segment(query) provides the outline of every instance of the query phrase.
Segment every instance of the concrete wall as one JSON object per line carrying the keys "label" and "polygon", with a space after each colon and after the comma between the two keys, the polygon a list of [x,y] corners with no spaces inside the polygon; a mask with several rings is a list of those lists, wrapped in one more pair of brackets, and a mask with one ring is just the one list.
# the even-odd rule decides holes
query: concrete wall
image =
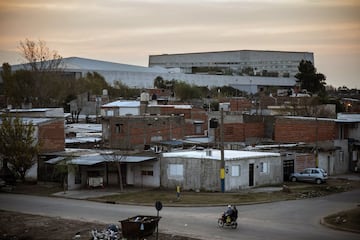
{"label": "concrete wall", "polygon": [[[243,189],[246,189],[257,186],[266,185],[279,184],[283,182],[283,173],[281,157],[279,156],[277,157],[269,157],[253,159],[249,159],[235,160],[226,161],[225,165],[225,169],[227,169],[225,177],[225,191],[235,191]],[[249,186],[249,164],[254,164],[254,186]],[[233,166],[240,166],[240,176],[233,176],[232,169]],[[261,163],[266,164],[266,170],[261,171]]]}
{"label": "concrete wall", "polygon": [[[205,159],[185,158],[173,157],[175,158],[161,158],[161,186],[170,189],[175,189],[178,185],[185,190],[194,190],[217,191],[221,191],[220,170],[220,160]],[[283,178],[282,165],[280,156],[276,157],[270,157],[235,160],[226,160],[225,165],[226,172],[225,179],[225,191],[235,191],[257,186],[281,183]],[[183,176],[170,176],[170,164],[178,164],[183,166]],[[249,186],[249,164],[254,163],[254,186]],[[235,166],[240,164],[240,176],[232,176],[232,166]],[[262,162],[266,164],[266,171],[262,173],[260,165]]]}
{"label": "concrete wall", "polygon": [[[220,190],[220,161],[215,160],[203,159],[199,159],[179,158],[176,157],[172,158],[161,158],[161,186],[167,188],[172,189],[176,189],[176,186],[180,185],[182,190],[200,190],[215,191]],[[170,176],[170,164],[178,164],[183,166],[183,176]]]}
{"label": "concrete wall", "polygon": [[333,174],[341,174],[345,173],[349,171],[350,161],[349,151],[348,144],[348,140],[346,139],[342,139],[344,140],[335,140],[334,142],[334,146],[339,150],[337,150],[333,153],[334,155]]}
{"label": "concrete wall", "polygon": [[[132,185],[139,187],[159,187],[160,185],[160,165],[159,161],[147,161],[142,163],[136,164],[127,164],[127,184]],[[152,171],[154,175],[144,175],[143,176],[142,171]]]}

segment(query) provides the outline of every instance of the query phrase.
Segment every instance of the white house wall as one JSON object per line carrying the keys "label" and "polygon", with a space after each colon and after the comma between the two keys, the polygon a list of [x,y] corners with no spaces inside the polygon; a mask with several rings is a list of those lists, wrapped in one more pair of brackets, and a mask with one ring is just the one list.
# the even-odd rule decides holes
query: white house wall
{"label": "white house wall", "polygon": [[131,115],[139,115],[140,113],[140,108],[119,108],[119,114],[120,116]]}
{"label": "white house wall", "polygon": [[[175,189],[178,185],[185,190],[195,190],[217,191],[221,190],[220,171],[220,161],[211,159],[188,158],[174,157],[166,157],[161,160],[161,186],[170,189]],[[262,185],[277,184],[281,183],[283,179],[283,173],[281,157],[280,156],[243,159],[239,160],[225,160],[225,168],[229,169],[225,176],[225,191],[237,191],[241,189],[249,188],[249,164],[254,163],[254,185],[253,187]],[[174,177],[170,175],[170,164],[183,164],[183,176]],[[231,167],[236,165],[240,165],[241,172],[239,177],[231,177]],[[267,164],[267,172],[260,172],[260,163],[263,162]]]}
{"label": "white house wall", "polygon": [[[202,190],[213,191],[220,190],[220,175],[219,171],[220,167],[220,161],[214,160],[205,159],[187,158],[181,158],[176,157],[172,158],[165,158],[161,159],[161,186],[170,189],[176,189],[176,186],[180,186],[184,190],[195,190],[193,191]],[[183,165],[183,175],[175,177],[170,175],[170,164],[178,164]]]}
{"label": "white house wall", "polygon": [[334,174],[342,174],[348,172],[349,168],[349,163],[350,159],[348,147],[348,140],[346,139],[342,139],[344,140],[335,140],[334,142],[334,146],[339,148],[339,150],[336,150],[334,153],[334,162],[332,172]]}
{"label": "white house wall", "polygon": [[[283,177],[283,171],[281,157],[269,157],[254,159],[248,159],[234,160],[226,161],[225,164],[226,173],[225,178],[225,191],[235,191],[243,189],[247,189],[251,187],[265,185],[277,184],[282,183]],[[254,186],[249,186],[249,164],[254,164]],[[232,166],[240,166],[240,176],[232,176]],[[266,164],[266,172],[261,172],[260,163],[262,162]]]}
{"label": "white house wall", "polygon": [[[127,164],[127,182],[129,185],[133,185],[139,187],[159,187],[160,185],[160,174],[159,161],[148,161],[138,164]],[[154,175],[142,175],[142,171],[152,171]]]}

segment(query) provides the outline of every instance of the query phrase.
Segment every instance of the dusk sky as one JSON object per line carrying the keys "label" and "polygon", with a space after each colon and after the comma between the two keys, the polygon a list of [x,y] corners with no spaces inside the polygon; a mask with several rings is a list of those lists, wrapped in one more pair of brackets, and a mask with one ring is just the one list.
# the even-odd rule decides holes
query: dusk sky
{"label": "dusk sky", "polygon": [[326,83],[335,87],[344,86],[360,89],[360,0],[0,0],[0,62],[22,63],[19,53],[19,43],[27,38],[31,40],[43,40],[51,50],[55,50],[63,57],[81,57],[128,64],[147,66],[149,55],[234,50],[260,50],[305,51],[314,53],[315,67],[327,77]]}

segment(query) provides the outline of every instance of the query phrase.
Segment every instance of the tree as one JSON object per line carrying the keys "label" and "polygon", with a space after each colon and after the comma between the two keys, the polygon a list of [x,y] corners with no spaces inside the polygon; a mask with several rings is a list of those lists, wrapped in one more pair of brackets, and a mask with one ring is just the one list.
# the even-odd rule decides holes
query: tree
{"label": "tree", "polygon": [[103,156],[106,161],[111,163],[112,164],[116,166],[118,173],[118,182],[120,190],[121,191],[123,191],[123,183],[121,167],[121,161],[125,161],[127,157],[126,155],[121,155],[120,152],[115,152],[115,151],[108,154],[104,154]]}
{"label": "tree", "polygon": [[313,93],[321,93],[325,92],[325,88],[326,82],[325,84],[326,77],[325,75],[321,73],[317,73],[317,71],[312,62],[307,60],[302,60],[299,65],[298,68],[299,72],[294,76],[299,80],[296,82],[300,83],[300,87],[309,91]]}
{"label": "tree", "polygon": [[55,50],[51,50],[46,46],[46,42],[42,40],[38,40],[38,42],[32,41],[34,40],[25,39],[25,41],[20,41],[19,49],[21,54],[27,61],[27,65],[25,65],[26,69],[37,72],[43,72],[59,70],[62,62],[62,57]]}
{"label": "tree", "polygon": [[25,122],[21,119],[17,117],[11,117],[5,114],[1,116],[0,135],[0,155],[6,163],[10,164],[13,171],[20,177],[22,181],[25,181],[25,177],[26,173],[34,164],[39,151],[39,144],[34,136],[35,128],[32,122]]}
{"label": "tree", "polygon": [[116,98],[120,96],[126,99],[135,98],[139,96],[141,91],[140,89],[136,88],[131,88],[120,81],[114,81],[114,87],[110,86],[109,87],[109,95],[116,97]]}
{"label": "tree", "polygon": [[[2,76],[4,83],[4,93],[7,98],[7,103],[18,106],[27,101],[36,107],[55,107],[61,105],[67,93],[63,86],[68,86],[70,77],[63,74],[62,66],[62,58],[56,51],[52,51],[47,47],[45,42],[40,40],[37,42],[27,39],[24,41],[20,41],[20,47],[19,45],[20,54],[28,61],[24,63],[22,69],[12,72],[10,65],[4,63]],[[71,85],[67,88],[71,89]]]}
{"label": "tree", "polygon": [[202,92],[200,88],[196,86],[188,84],[188,83],[181,81],[177,81],[176,83],[175,81],[174,91],[177,97],[182,101],[184,101],[192,99],[198,99],[203,97],[202,94]]}

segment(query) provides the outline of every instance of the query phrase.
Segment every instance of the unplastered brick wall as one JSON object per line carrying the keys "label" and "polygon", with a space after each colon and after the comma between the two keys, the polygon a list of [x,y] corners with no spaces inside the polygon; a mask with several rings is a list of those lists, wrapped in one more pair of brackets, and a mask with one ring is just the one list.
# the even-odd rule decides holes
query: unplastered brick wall
{"label": "unplastered brick wall", "polygon": [[154,138],[159,138],[159,140],[164,140],[179,139],[183,138],[184,134],[184,118],[177,116],[168,117],[170,116],[150,116],[142,117],[134,116],[130,116],[126,117],[111,118],[110,123],[110,136],[109,147],[116,148],[141,148],[145,144],[150,144]]}
{"label": "unplastered brick wall", "polygon": [[231,111],[248,111],[252,108],[252,104],[251,101],[245,98],[233,98],[229,100],[230,104],[230,107]]}
{"label": "unplastered brick wall", "polygon": [[249,138],[257,137],[260,138],[264,137],[264,124],[261,122],[258,122],[254,123],[228,123],[224,124],[224,141],[227,142],[242,142]]}
{"label": "unplastered brick wall", "polygon": [[316,167],[315,158],[314,154],[309,153],[305,153],[303,154],[297,154],[295,158],[295,172],[300,172],[306,168],[312,167]]}
{"label": "unplastered brick wall", "polygon": [[39,127],[39,136],[38,136],[40,143],[40,148],[41,152],[45,153],[46,152],[50,152],[63,151],[65,147],[64,121],[65,120],[61,119],[59,120],[53,120],[47,123],[41,124]]}
{"label": "unplastered brick wall", "polygon": [[334,140],[336,135],[336,123],[331,120],[326,120],[310,118],[276,118],[275,123],[274,138],[275,142],[303,142],[310,143],[318,141],[323,141]]}

